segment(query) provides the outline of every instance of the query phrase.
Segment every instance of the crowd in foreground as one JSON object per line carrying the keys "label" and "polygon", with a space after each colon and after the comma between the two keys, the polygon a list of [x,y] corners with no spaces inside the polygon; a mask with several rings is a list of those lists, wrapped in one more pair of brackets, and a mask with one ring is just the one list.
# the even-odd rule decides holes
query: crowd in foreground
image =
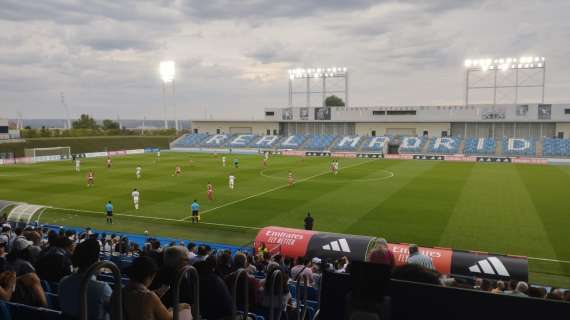
{"label": "crowd in foreground", "polygon": [[[88,229],[79,234],[69,230],[56,230],[30,227],[13,229],[5,223],[0,234],[0,300],[16,302],[39,307],[50,307],[45,291],[46,283],[58,294],[59,308],[64,314],[74,317],[79,315],[79,288],[82,277],[90,266],[104,257],[117,255],[131,257],[132,261],[122,271],[129,279],[123,289],[123,303],[127,319],[171,319],[173,310],[172,291],[177,276],[184,267],[191,265],[196,268],[200,284],[198,294],[201,315],[208,319],[223,319],[231,316],[234,304],[232,294],[238,273],[242,269],[247,271],[248,296],[238,294],[236,302],[238,308],[247,302],[251,310],[267,309],[271,306],[280,310],[287,310],[296,307],[289,285],[301,279],[318,291],[323,271],[350,272],[351,264],[346,257],[333,261],[324,261],[318,258],[308,259],[301,257],[295,260],[277,254],[272,256],[262,244],[256,256],[240,252],[233,254],[229,251],[216,251],[206,245],[174,243],[162,247],[158,240],[149,238],[142,247],[121,236],[94,233]],[[547,292],[545,288],[530,286],[524,282],[511,281],[507,282],[476,279],[475,283],[447,277],[435,271],[431,259],[421,254],[416,245],[411,245],[408,264],[396,266],[394,257],[385,240],[380,240],[369,256],[369,262],[391,265],[393,278],[440,285],[475,289],[495,293],[570,301],[570,290],[553,289]],[[92,278],[89,283],[88,292],[89,319],[108,319],[113,291],[109,283]],[[194,301],[193,280],[188,273],[183,279],[180,288],[180,309],[187,312]],[[271,274],[277,269],[287,276],[270,291],[270,283],[264,275]]]}

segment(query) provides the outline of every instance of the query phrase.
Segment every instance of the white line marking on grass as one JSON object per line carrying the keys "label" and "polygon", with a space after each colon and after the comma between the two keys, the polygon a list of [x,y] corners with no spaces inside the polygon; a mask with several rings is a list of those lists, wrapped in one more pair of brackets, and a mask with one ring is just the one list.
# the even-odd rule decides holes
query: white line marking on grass
{"label": "white line marking on grass", "polygon": [[[224,204],[201,212],[200,215],[203,215],[210,212],[238,203],[260,196],[282,189],[289,187],[289,185],[285,184],[250,196],[240,199],[229,202]],[[315,178],[332,173],[329,171],[321,173],[296,181],[295,184],[297,184],[308,181]],[[371,161],[367,161],[344,167],[338,170],[346,170],[346,169],[362,165],[366,163],[373,162]],[[187,216],[181,220],[186,220],[191,218],[193,216]]]}
{"label": "white line marking on grass", "polygon": [[531,260],[535,260],[551,262],[563,263],[570,264],[570,261],[562,260],[552,259],[546,258],[528,257],[527,258]]}
{"label": "white line marking on grass", "polygon": [[[178,222],[187,222],[182,219],[167,218],[148,216],[143,216],[135,215],[120,213],[113,213],[114,216],[122,216],[126,217],[139,218],[153,220],[158,220]],[[104,217],[105,213],[101,211],[97,211],[81,209],[62,208],[56,207],[49,207],[49,206],[45,208],[47,208],[64,211],[79,212],[94,214],[98,214]],[[208,225],[229,227],[258,230],[262,228],[259,227],[246,226],[240,225],[224,224],[220,223],[201,222],[198,224]],[[39,224],[40,215],[37,220]]]}

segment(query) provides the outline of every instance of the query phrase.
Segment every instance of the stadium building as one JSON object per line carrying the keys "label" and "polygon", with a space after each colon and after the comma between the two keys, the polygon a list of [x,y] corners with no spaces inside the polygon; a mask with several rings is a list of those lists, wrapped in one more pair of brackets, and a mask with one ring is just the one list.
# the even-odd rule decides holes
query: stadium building
{"label": "stadium building", "polygon": [[570,140],[564,139],[570,137],[570,104],[545,104],[535,103],[531,104],[422,106],[344,107],[297,107],[265,109],[265,119],[260,121],[202,120],[192,122],[193,134],[184,136],[173,143],[174,148],[221,147],[279,149],[295,149],[315,151],[373,151],[392,154],[400,153],[486,155],[542,157],[570,156]]}

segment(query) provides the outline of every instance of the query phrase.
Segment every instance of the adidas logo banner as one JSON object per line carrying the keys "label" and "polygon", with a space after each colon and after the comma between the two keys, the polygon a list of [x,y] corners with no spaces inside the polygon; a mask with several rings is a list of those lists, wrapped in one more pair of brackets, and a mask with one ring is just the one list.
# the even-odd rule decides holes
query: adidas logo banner
{"label": "adidas logo banner", "polygon": [[307,255],[311,257],[316,257],[328,259],[337,259],[344,256],[348,257],[351,260],[364,260],[366,256],[369,244],[372,239],[371,237],[323,233],[314,235],[309,242]]}
{"label": "adidas logo banner", "polygon": [[452,264],[451,273],[461,275],[480,277],[496,279],[512,279],[528,281],[528,260],[523,258],[498,255],[476,254],[468,252],[458,251],[454,251],[452,258]]}

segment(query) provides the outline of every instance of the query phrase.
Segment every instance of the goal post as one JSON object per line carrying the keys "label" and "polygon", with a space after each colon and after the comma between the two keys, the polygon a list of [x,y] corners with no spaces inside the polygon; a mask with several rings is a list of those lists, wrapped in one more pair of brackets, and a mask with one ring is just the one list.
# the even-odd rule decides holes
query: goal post
{"label": "goal post", "polygon": [[67,146],[60,147],[56,147],[38,148],[28,148],[24,150],[26,157],[34,157],[32,158],[43,156],[60,156],[62,159],[71,158],[71,147]]}

